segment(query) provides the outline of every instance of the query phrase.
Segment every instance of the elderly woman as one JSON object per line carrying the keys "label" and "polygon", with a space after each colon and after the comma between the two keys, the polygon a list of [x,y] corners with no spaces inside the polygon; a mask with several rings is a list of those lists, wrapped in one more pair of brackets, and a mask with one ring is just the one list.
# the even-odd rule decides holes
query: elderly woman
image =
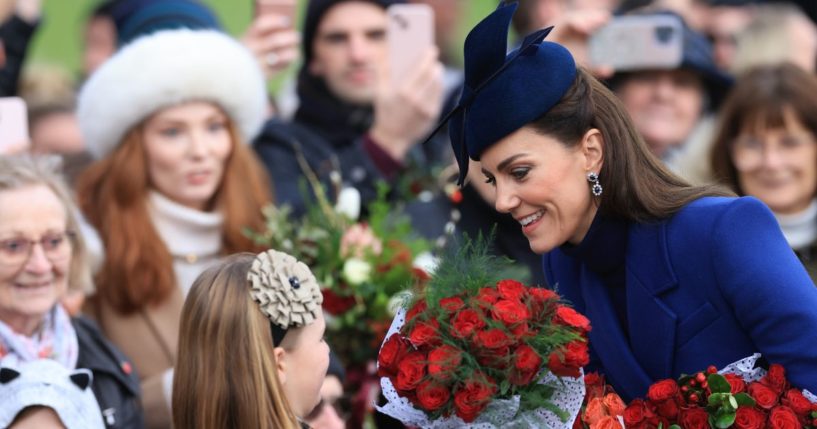
{"label": "elderly woman", "polygon": [[559,291],[593,322],[589,338],[597,369],[603,370],[614,389],[627,400],[644,395],[652,382],[699,371],[710,365],[722,367],[760,351],[768,361],[784,365],[793,386],[817,390],[817,290],[787,244],[771,212],[756,198],[734,198],[716,188],[691,186],[667,170],[648,149],[619,100],[585,70],[577,67],[570,53],[561,45],[544,41],[546,30],[530,35],[518,50],[506,55],[506,31],[516,5],[502,5],[470,33],[465,44],[466,88],[449,128],[462,179],[468,171],[468,158],[478,161],[482,174],[494,188],[495,208],[516,218],[533,251],[543,255],[543,265],[549,285],[558,285]]}
{"label": "elderly woman", "polygon": [[92,387],[107,426],[113,428],[142,428],[138,378],[129,361],[104,338],[92,322],[83,318],[71,318],[58,302],[71,289],[83,289],[90,280],[82,237],[77,235],[76,209],[62,180],[49,162],[28,157],[0,157],[0,366],[13,368],[43,358],[55,360],[68,369],[87,368],[94,374]]}
{"label": "elderly woman", "polygon": [[806,267],[813,280],[817,279],[817,170],[817,101],[817,78],[792,63],[755,67],[744,74],[724,104],[712,152],[713,169],[717,178],[740,194],[753,196],[764,202],[774,213],[788,242]]}
{"label": "elderly woman", "polygon": [[266,114],[265,84],[260,68],[251,53],[231,37],[214,30],[164,30],[135,39],[94,72],[79,94],[78,117],[88,148],[97,159],[78,179],[78,196],[83,213],[99,233],[104,247],[104,260],[97,276],[97,293],[89,308],[108,337],[131,357],[142,379],[143,401],[148,427],[170,426],[170,393],[179,332],[179,319],[184,298],[195,277],[226,254],[257,249],[244,232],[246,228],[260,230],[263,226],[261,207],[269,202],[268,180],[247,143],[261,126]]}

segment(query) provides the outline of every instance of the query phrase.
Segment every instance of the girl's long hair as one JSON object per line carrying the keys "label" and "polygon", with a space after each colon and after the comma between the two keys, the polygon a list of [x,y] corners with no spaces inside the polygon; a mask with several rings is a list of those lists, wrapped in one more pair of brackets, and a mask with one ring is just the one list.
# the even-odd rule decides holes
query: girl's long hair
{"label": "girl's long hair", "polygon": [[[137,126],[128,133],[120,144],[111,154],[91,165],[78,179],[77,192],[80,207],[87,219],[99,232],[105,248],[104,262],[96,277],[97,287],[96,306],[103,300],[121,314],[132,314],[149,305],[159,304],[168,297],[176,285],[171,254],[152,223],[147,206],[148,193],[151,187],[148,174],[147,158],[143,143],[141,127]],[[229,126],[233,144],[231,153],[227,160],[222,181],[209,205],[224,215],[222,249],[224,254],[260,250],[244,233],[245,228],[260,231],[263,227],[262,206],[271,201],[269,179],[263,167],[248,147],[242,143],[231,120]]]}
{"label": "girl's long hair", "polygon": [[205,271],[194,283],[186,299],[182,312],[177,361],[174,374],[172,404],[174,428],[179,429],[218,429],[227,428],[292,429],[299,428],[298,422],[288,403],[277,373],[270,323],[250,296],[247,276],[255,255],[245,253],[228,257],[224,262]]}

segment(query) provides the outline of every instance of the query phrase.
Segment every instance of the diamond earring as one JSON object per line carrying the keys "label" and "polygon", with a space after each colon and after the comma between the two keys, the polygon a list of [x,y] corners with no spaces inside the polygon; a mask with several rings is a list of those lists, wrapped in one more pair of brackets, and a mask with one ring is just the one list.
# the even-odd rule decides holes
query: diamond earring
{"label": "diamond earring", "polygon": [[593,172],[589,172],[587,175],[587,179],[591,186],[591,192],[594,196],[598,197],[602,195],[603,189],[599,182],[599,177],[597,173]]}

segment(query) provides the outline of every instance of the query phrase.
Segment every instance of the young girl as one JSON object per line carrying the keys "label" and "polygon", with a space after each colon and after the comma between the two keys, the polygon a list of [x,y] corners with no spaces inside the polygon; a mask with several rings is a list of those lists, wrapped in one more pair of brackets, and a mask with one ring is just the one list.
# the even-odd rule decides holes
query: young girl
{"label": "young girl", "polygon": [[320,402],[320,391],[329,363],[329,349],[323,338],[325,326],[321,308],[322,296],[317,281],[306,266],[285,253],[272,250],[257,255],[241,254],[229,257],[221,264],[206,271],[195,281],[182,310],[179,351],[173,386],[173,422],[176,429],[242,428],[283,429],[297,428],[300,421]]}

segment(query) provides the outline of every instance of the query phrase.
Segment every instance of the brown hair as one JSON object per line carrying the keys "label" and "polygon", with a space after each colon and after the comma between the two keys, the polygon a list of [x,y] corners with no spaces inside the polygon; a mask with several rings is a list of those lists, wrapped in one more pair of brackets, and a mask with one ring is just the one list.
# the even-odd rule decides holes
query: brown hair
{"label": "brown hair", "polygon": [[215,429],[228,428],[293,429],[298,427],[297,420],[289,405],[278,377],[270,323],[250,296],[247,276],[255,255],[246,254],[232,255],[220,264],[203,272],[193,284],[182,309],[177,363],[174,371],[172,406],[174,428],[179,429]]}
{"label": "brown hair", "polygon": [[0,192],[18,189],[27,186],[41,185],[48,187],[61,202],[66,213],[66,222],[67,230],[73,232],[71,264],[69,268],[68,283],[69,289],[82,291],[87,294],[93,292],[93,284],[89,257],[77,217],[79,213],[68,188],[59,172],[61,163],[59,157],[53,156],[45,156],[17,155],[15,156],[0,156]]}
{"label": "brown hair", "polygon": [[733,194],[717,186],[693,186],[668,170],[663,163],[653,156],[636,130],[623,105],[614,94],[585,70],[579,68],[573,85],[558,104],[529,126],[541,134],[554,137],[570,148],[578,145],[587,131],[593,128],[600,130],[604,140],[603,165],[598,176],[604,190],[599,203],[599,209],[603,213],[631,221],[640,222],[659,220],[672,216],[687,204],[703,196],[729,196]]}
{"label": "brown hair", "polygon": [[723,106],[711,153],[712,168],[716,179],[743,195],[738,180],[738,174],[731,155],[732,145],[735,138],[751,127],[764,129],[779,128],[785,127],[785,113],[789,108],[795,115],[813,134],[817,136],[817,77],[790,63],[761,66],[749,70],[741,76]]}
{"label": "brown hair", "polygon": [[[168,297],[176,285],[171,254],[151,222],[147,206],[147,197],[150,186],[146,154],[144,149],[141,126],[136,126],[124,137],[122,142],[111,154],[91,165],[78,179],[78,197],[81,209],[100,235],[105,246],[105,259],[97,276],[98,294],[96,305],[101,298],[121,313],[131,314],[150,304],[158,304]],[[243,233],[244,227],[260,231],[263,227],[262,206],[271,200],[268,177],[264,169],[249,148],[242,143],[233,122],[228,121],[233,143],[233,149],[226,163],[224,175],[210,205],[223,213],[223,254],[261,250]]]}

